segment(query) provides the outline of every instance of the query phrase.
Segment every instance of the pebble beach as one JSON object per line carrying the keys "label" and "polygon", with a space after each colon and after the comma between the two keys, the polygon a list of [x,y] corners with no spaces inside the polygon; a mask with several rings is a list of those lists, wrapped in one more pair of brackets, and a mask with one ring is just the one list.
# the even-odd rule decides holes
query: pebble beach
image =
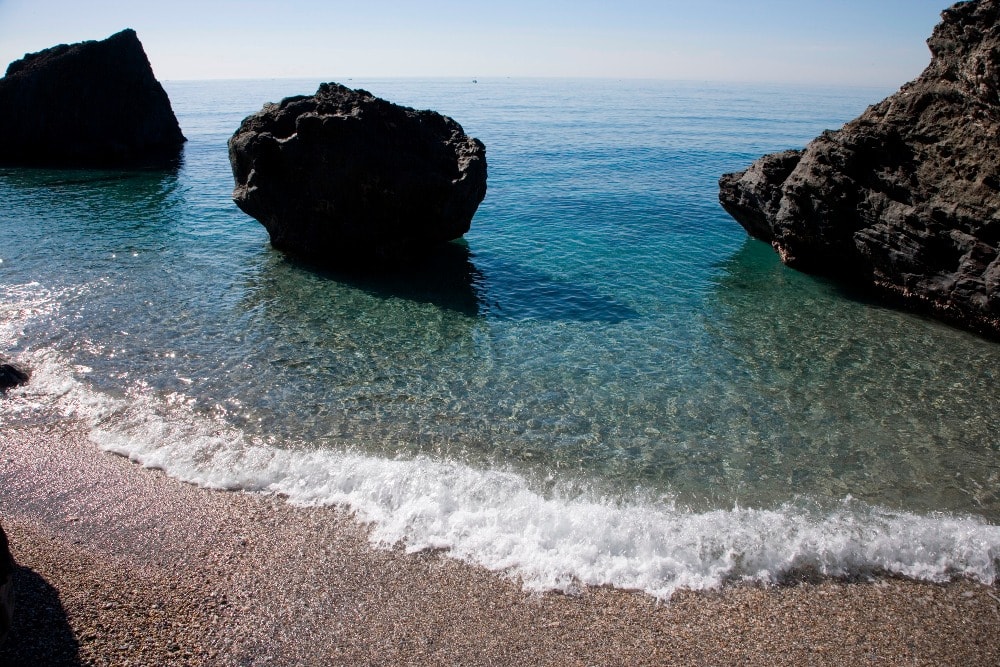
{"label": "pebble beach", "polygon": [[277,496],[199,489],[95,448],[82,425],[64,418],[5,424],[0,439],[0,516],[17,563],[17,608],[12,634],[0,649],[0,665],[730,665],[1000,665],[1000,588],[961,580],[942,585],[890,578],[867,581],[808,580],[772,586],[734,584],[708,591],[681,591],[664,603],[634,592],[601,588],[566,594],[526,592],[515,579],[447,558],[447,553],[375,548],[368,541],[368,528],[338,507],[296,507]]}

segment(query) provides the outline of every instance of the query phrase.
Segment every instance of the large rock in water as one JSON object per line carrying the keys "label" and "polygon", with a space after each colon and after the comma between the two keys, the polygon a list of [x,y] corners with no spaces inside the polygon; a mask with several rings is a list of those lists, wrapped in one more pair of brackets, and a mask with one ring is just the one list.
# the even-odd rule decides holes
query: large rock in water
{"label": "large rock in water", "polygon": [[143,48],[134,31],[127,29],[104,40],[57,46],[32,54],[10,64],[4,78],[0,79],[0,164],[35,166],[77,166],[88,167],[159,166],[176,160],[185,141],[165,91],[155,78]]}
{"label": "large rock in water", "polygon": [[239,208],[262,223],[269,233],[273,247],[334,267],[387,267],[415,257],[427,246],[459,238],[469,230],[473,215],[486,193],[487,168],[484,144],[466,135],[458,122],[432,111],[418,111],[384,101],[363,90],[353,90],[334,83],[324,83],[314,96],[289,97],[246,118],[229,141],[229,154],[236,185],[232,196]]}
{"label": "large rock in water", "polygon": [[787,265],[868,286],[886,297],[964,327],[1000,337],[1000,96],[1000,0],[981,0],[957,4],[946,10],[928,42],[933,60],[920,76],[837,131],[826,131],[801,151],[788,151],[762,157],[743,172],[724,175],[720,181],[721,205],[754,236],[771,243]]}

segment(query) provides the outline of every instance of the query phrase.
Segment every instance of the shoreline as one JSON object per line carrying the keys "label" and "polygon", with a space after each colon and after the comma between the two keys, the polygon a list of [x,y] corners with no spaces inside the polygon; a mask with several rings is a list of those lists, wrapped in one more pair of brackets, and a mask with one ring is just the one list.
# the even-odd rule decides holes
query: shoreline
{"label": "shoreline", "polygon": [[0,516],[17,563],[18,598],[12,634],[0,649],[0,665],[35,664],[229,665],[416,664],[504,665],[775,664],[1000,665],[1000,588],[967,581],[941,585],[891,578],[861,583],[826,580],[781,586],[735,585],[703,592],[682,591],[662,604],[640,593],[600,588],[574,595],[530,593],[508,577],[428,551],[409,554],[402,548],[378,549],[368,543],[368,530],[341,507],[294,507],[278,497],[198,488],[97,449],[78,422],[57,418],[5,423],[0,438]]}

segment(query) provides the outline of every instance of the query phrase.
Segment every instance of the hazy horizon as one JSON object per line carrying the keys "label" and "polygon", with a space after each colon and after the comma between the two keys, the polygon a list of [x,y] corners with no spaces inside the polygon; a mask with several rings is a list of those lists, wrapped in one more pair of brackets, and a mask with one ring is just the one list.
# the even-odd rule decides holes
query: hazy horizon
{"label": "hazy horizon", "polygon": [[258,0],[206,2],[132,3],[98,0],[82,6],[67,0],[0,0],[0,66],[56,44],[101,39],[128,27],[136,30],[159,80],[274,78],[332,79],[403,77],[490,77],[627,78],[764,83],[800,83],[898,86],[920,74],[931,58],[925,43],[948,3],[935,0],[845,0],[841,2],[770,0],[755,3],[721,0],[700,3],[624,0],[613,7],[592,0],[527,2],[523,0],[482,7],[446,0],[435,0],[416,6],[397,1],[372,1],[364,4],[302,0],[280,3]]}

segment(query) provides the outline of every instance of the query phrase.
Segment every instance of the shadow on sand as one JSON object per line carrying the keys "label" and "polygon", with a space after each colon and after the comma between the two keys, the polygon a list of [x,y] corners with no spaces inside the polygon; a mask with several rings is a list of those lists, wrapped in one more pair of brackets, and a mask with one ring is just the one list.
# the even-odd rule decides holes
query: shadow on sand
{"label": "shadow on sand", "polygon": [[50,666],[55,667],[80,665],[79,645],[69,625],[68,620],[57,591],[42,577],[30,568],[16,567],[14,574],[15,603],[13,619],[9,634],[0,648],[0,667],[34,667]]}

